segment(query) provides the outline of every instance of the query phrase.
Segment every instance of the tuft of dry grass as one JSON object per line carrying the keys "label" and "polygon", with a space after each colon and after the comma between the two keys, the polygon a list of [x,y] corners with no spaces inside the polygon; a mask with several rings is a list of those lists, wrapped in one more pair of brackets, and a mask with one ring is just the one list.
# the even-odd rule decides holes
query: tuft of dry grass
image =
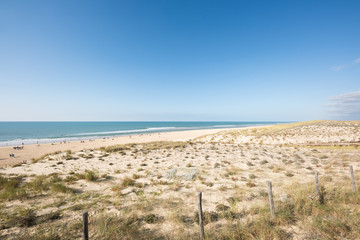
{"label": "tuft of dry grass", "polygon": [[86,170],[85,173],[85,180],[88,181],[95,181],[99,178],[97,174],[95,172],[88,170]]}
{"label": "tuft of dry grass", "polygon": [[135,180],[128,177],[125,177],[122,182],[121,185],[122,188],[125,188],[130,186],[134,186],[136,182]]}

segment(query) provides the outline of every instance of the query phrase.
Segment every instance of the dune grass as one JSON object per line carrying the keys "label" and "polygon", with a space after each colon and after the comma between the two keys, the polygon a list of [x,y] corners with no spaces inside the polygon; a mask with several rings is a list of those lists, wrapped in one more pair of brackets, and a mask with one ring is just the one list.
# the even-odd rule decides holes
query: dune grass
{"label": "dune grass", "polygon": [[137,152],[137,149],[139,149],[143,152],[162,149],[168,149],[183,148],[189,143],[185,142],[167,141],[156,141],[158,142],[153,142],[137,144],[131,144],[117,145],[106,147],[99,148],[101,149],[100,150],[108,153],[119,152],[129,151],[133,151]]}
{"label": "dune grass", "polygon": [[[216,212],[205,212],[206,223],[205,227],[206,239],[226,239],[230,240],[241,239],[293,239],[294,233],[293,229],[297,229],[296,234],[300,234],[306,239],[360,239],[360,207],[360,191],[353,192],[348,183],[344,179],[325,184],[324,199],[321,203],[314,195],[314,183],[302,184],[294,183],[286,187],[287,199],[281,200],[275,196],[275,202],[276,218],[271,218],[266,193],[263,197],[263,201],[259,204],[242,209],[231,208],[221,204],[216,208]],[[152,213],[153,207],[148,206],[156,206],[160,203],[154,198],[148,198],[141,202],[137,202],[120,211],[120,215],[97,214],[91,218],[91,234],[94,239],[198,239],[197,206],[185,206],[181,203],[169,206],[174,211],[181,213],[183,208],[194,208],[194,216],[188,216],[181,214],[176,218],[171,213],[164,218]],[[20,226],[31,226],[37,223],[34,211],[26,209],[11,217]],[[63,224],[57,233],[60,239],[69,239],[79,237],[80,229],[72,229],[70,225],[77,225],[75,223],[68,225]],[[171,233],[165,234],[157,230],[163,222],[178,225],[177,229]],[[40,226],[38,233],[45,239],[53,239],[48,237],[54,236],[54,232],[43,230]],[[36,234],[28,235],[28,239],[38,239]],[[150,224],[156,226],[151,230],[146,226]],[[143,203],[148,207],[140,207]],[[164,206],[166,209],[166,202],[163,202]]]}
{"label": "dune grass", "polygon": [[33,197],[40,194],[49,192],[50,191],[54,193],[75,193],[74,189],[68,187],[64,185],[63,180],[55,174],[49,175],[42,175],[34,177],[31,181],[25,182],[24,177],[20,176],[10,177],[0,175],[0,202],[15,200],[24,200],[30,197]]}

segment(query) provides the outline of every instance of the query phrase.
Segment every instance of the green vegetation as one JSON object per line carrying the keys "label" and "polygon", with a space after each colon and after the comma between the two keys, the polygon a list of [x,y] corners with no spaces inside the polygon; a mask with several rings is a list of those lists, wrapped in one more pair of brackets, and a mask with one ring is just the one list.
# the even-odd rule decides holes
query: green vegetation
{"label": "green vegetation", "polygon": [[135,184],[135,180],[132,179],[128,177],[125,177],[122,182],[121,185],[122,188],[125,188],[130,186],[134,186]]}
{"label": "green vegetation", "polygon": [[[205,232],[207,239],[292,239],[294,233],[292,229],[296,228],[298,233],[306,239],[360,239],[360,210],[358,206],[360,202],[360,191],[353,192],[350,186],[346,187],[345,182],[329,182],[322,191],[323,201],[308,196],[314,196],[314,184],[294,184],[286,187],[287,198],[280,200],[275,195],[275,203],[276,217],[271,219],[266,193],[262,194],[263,203],[244,209],[233,208],[238,200],[234,198],[227,199],[231,207],[222,204],[218,204],[215,211],[204,211]],[[198,235],[198,217],[197,212],[189,216],[181,214],[181,207],[189,208],[178,203],[164,202],[144,198],[122,210],[121,217],[113,215],[94,215],[91,220],[91,234],[96,239],[140,239],[164,239],[196,239]],[[40,239],[35,237],[41,236],[45,239],[69,239],[78,237],[81,232],[81,224],[77,227],[77,222],[70,224],[62,223],[58,232],[46,231],[41,224],[61,218],[59,212],[49,215],[37,216],[34,209],[22,208],[11,214],[1,212],[1,228],[40,226],[32,235],[27,235],[28,239]],[[166,209],[176,207],[177,211],[165,216],[164,220],[179,224],[180,228],[169,235],[164,235],[159,231],[150,231],[146,228],[146,224],[151,224],[155,227],[162,223],[164,218],[150,212],[154,206],[161,204]],[[136,185],[132,178],[125,178],[121,185],[124,187]],[[2,187],[14,184],[19,184],[15,179],[9,180],[2,179]],[[83,204],[76,204],[70,210],[76,211],[85,209]],[[134,212],[137,208],[143,213],[139,216]],[[191,232],[181,231],[182,228],[190,228]],[[58,238],[46,238],[46,236],[58,236]],[[38,179],[39,183],[44,179]],[[196,203],[193,207],[196,211]],[[221,220],[221,225],[217,223]]]}
{"label": "green vegetation", "polygon": [[360,151],[360,145],[303,145],[300,147],[309,148],[315,150],[331,150],[346,151],[350,151],[354,150],[356,151]]}
{"label": "green vegetation", "polygon": [[149,224],[151,224],[155,223],[159,221],[159,217],[158,217],[154,214],[149,214],[144,217],[144,221]]}
{"label": "green vegetation", "polygon": [[19,200],[26,199],[28,195],[25,188],[21,188],[20,185],[22,184],[23,178],[21,177],[14,177],[8,178],[0,175],[0,202],[5,200],[10,201],[10,200],[19,199]]}
{"label": "green vegetation", "polygon": [[[270,216],[269,208],[266,204],[260,207],[254,207],[245,213],[252,216],[253,220],[243,224],[237,223],[233,224],[229,223],[216,230],[209,229],[208,234],[208,239],[291,239],[291,231],[288,232],[283,229],[291,229],[291,226],[296,226],[300,228],[306,239],[360,239],[360,227],[359,223],[360,215],[360,209],[357,207],[360,202],[360,190],[355,193],[348,187],[338,188],[336,185],[327,187],[326,193],[322,190],[323,201],[319,201],[308,197],[314,195],[314,184],[295,184],[288,188],[291,197],[285,201],[275,201],[276,216],[273,220]],[[338,183],[337,185],[345,186]]]}
{"label": "green vegetation", "polygon": [[50,191],[56,193],[74,193],[74,190],[62,184],[63,180],[55,174],[51,174],[49,175],[43,175],[34,177],[31,181],[25,182],[23,177],[15,176],[17,177],[10,177],[0,176],[0,201],[23,200],[37,195],[46,192]]}
{"label": "green vegetation", "polygon": [[55,183],[51,185],[51,189],[53,192],[62,193],[73,193],[75,192],[74,189],[72,189],[66,186],[61,183]]}
{"label": "green vegetation", "polygon": [[157,142],[153,142],[138,144],[128,144],[105,147],[100,148],[100,150],[108,153],[117,152],[131,151],[134,153],[138,152],[137,151],[136,149],[141,149],[141,151],[146,152],[154,150],[165,149],[169,149],[184,148],[187,144],[187,142],[181,142],[163,141],[159,141]]}
{"label": "green vegetation", "polygon": [[39,158],[35,158],[37,159],[33,158],[32,161],[34,163],[36,163],[40,161],[45,160],[45,159],[51,157],[49,156],[57,155],[61,153],[61,151],[56,151],[56,152],[45,154]]}
{"label": "green vegetation", "polygon": [[85,180],[88,181],[95,181],[99,178],[97,174],[95,172],[88,170],[86,170],[85,173]]}

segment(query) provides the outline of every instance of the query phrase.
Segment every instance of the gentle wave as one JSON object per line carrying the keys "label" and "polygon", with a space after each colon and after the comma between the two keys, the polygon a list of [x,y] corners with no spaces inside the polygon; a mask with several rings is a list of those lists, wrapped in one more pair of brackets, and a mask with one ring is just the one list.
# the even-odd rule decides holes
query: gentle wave
{"label": "gentle wave", "polygon": [[154,128],[140,129],[132,130],[116,131],[106,132],[90,133],[86,133],[78,134],[79,135],[75,137],[71,137],[77,134],[66,137],[58,138],[52,138],[30,139],[17,139],[5,141],[0,141],[0,146],[10,146],[35,144],[56,143],[67,141],[73,141],[88,140],[101,139],[106,136],[108,138],[112,137],[114,135],[108,135],[111,133],[126,133],[121,136],[127,136],[126,132],[127,133],[143,133],[156,132],[160,130],[164,131],[174,129],[178,130],[182,130],[199,129],[196,127],[165,127],[161,128]]}
{"label": "gentle wave", "polygon": [[[236,127],[240,125],[215,125],[210,127],[227,127],[225,128],[232,127]],[[241,126],[243,126],[242,124]]]}
{"label": "gentle wave", "polygon": [[143,129],[125,130],[114,131],[102,132],[85,133],[81,133],[69,135],[67,136],[78,136],[95,135],[106,135],[122,133],[127,133],[144,132],[154,131],[163,130],[180,129],[184,129],[181,127],[160,127],[158,128],[149,128]]}
{"label": "gentle wave", "polygon": [[79,140],[81,139],[73,138],[43,138],[41,139],[18,139],[1,142],[0,141],[0,146],[11,146],[20,145],[24,143],[26,145],[31,144],[35,144],[40,143],[38,144],[48,143],[59,142],[68,141]]}
{"label": "gentle wave", "polygon": [[15,146],[25,144],[23,145],[36,144],[55,143],[74,141],[87,140],[103,139],[95,136],[89,137],[91,136],[88,137],[77,137],[57,138],[51,138],[31,139],[21,139],[11,140],[3,142],[0,141],[0,146]]}

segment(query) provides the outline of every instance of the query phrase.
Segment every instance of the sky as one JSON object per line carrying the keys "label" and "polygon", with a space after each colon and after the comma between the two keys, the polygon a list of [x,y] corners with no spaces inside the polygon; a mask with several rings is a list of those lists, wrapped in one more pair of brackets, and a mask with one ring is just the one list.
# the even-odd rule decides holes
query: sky
{"label": "sky", "polygon": [[0,121],[298,121],[318,119],[360,120],[360,1],[305,0],[283,1],[259,1],[164,0],[102,1],[66,0],[56,1],[0,0]]}

